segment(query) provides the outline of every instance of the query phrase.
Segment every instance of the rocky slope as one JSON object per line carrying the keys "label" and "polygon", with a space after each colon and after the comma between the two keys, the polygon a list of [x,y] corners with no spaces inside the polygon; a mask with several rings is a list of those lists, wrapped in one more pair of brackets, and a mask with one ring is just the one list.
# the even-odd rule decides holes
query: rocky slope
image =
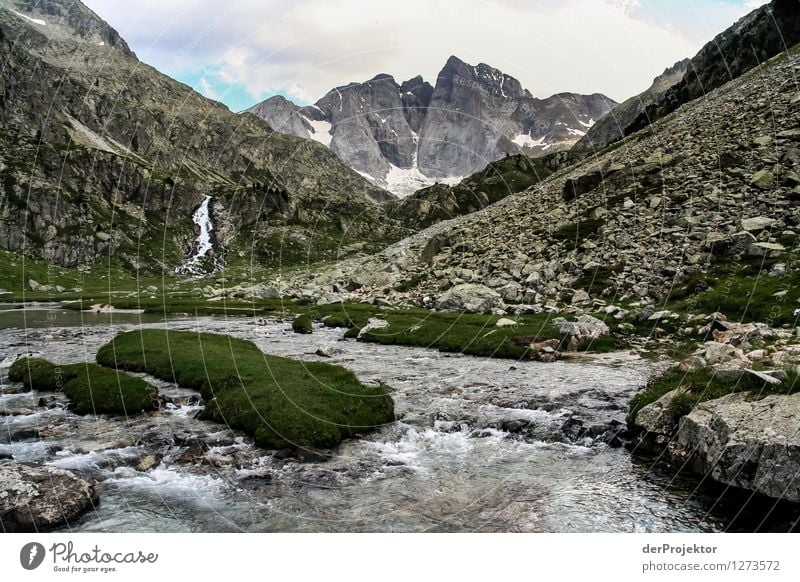
{"label": "rocky slope", "polygon": [[616,107],[604,120],[593,127],[574,147],[579,151],[597,151],[622,138],[649,125],[694,99],[698,98],[736,78],[800,41],[800,11],[795,0],[774,0],[747,15],[709,42],[690,60],[678,62],[657,78],[648,90]]}
{"label": "rocky slope", "polygon": [[434,88],[419,76],[399,84],[389,75],[381,74],[368,81],[335,88],[313,105],[300,108],[280,96],[272,97],[248,110],[268,121],[277,131],[313,139],[326,145],[353,168],[376,183],[402,196],[439,181],[456,183],[459,178],[474,173],[506,155],[520,153],[537,156],[568,147],[577,141],[593,123],[607,113],[615,103],[603,95],[558,94],[546,99],[535,99],[517,80],[486,64],[471,65],[451,56],[438,76]]}
{"label": "rocky slope", "polygon": [[[194,232],[191,216],[206,194],[214,196],[214,213],[223,223],[218,231],[226,248],[274,262],[274,249],[287,239],[309,251],[339,248],[343,239],[383,238],[390,226],[376,202],[392,196],[369,183],[319,144],[278,133],[254,115],[237,115],[138,61],[118,34],[78,1],[3,0],[0,4],[0,47],[3,63],[0,80],[1,158],[2,181],[0,246],[42,257],[62,266],[90,265],[108,256],[141,269],[174,268],[190,250]],[[297,251],[295,255],[309,259],[309,253]]]}

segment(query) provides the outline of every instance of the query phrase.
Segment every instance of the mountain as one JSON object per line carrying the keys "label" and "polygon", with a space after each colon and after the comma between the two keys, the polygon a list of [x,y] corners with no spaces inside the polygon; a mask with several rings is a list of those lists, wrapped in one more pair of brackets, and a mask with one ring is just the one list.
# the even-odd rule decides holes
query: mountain
{"label": "mountain", "polygon": [[603,95],[558,94],[546,99],[535,99],[517,80],[486,64],[470,65],[452,56],[438,75],[435,88],[418,76],[398,84],[391,75],[381,74],[363,83],[353,83],[333,89],[313,105],[300,107],[279,96],[272,97],[248,110],[268,122],[276,131],[313,139],[327,146],[351,167],[374,182],[402,197],[436,182],[455,184],[462,178],[483,169],[490,163],[510,154],[544,155],[571,146],[600,118],[616,104]]}
{"label": "mountain", "polygon": [[689,102],[706,94],[779,54],[800,41],[800,6],[796,0],[774,0],[748,14],[708,43],[691,60],[678,62],[657,78],[649,89],[614,108],[610,114],[588,131],[575,147],[575,151],[596,151],[645,127]]}
{"label": "mountain", "polygon": [[140,62],[118,34],[82,3],[71,0],[1,0],[0,5],[0,51],[3,65],[0,74],[0,174],[0,246],[66,266],[90,265],[111,257],[130,267],[150,270],[176,267],[190,251],[196,234],[191,212],[210,194],[210,213],[216,220],[214,234],[231,259],[257,259],[271,265],[335,255],[349,241],[382,240],[393,226],[377,202],[394,198],[355,173],[325,146],[274,131],[255,115],[239,115]]}
{"label": "mountain", "polygon": [[439,222],[375,255],[338,263],[336,271],[320,273],[311,281],[299,277],[289,285],[313,296],[318,286],[355,289],[344,299],[433,306],[448,289],[467,283],[492,290],[477,291],[506,301],[505,310],[542,310],[559,301],[601,309],[605,305],[667,305],[683,301],[681,309],[690,311],[695,304],[707,314],[721,309],[730,317],[771,318],[771,307],[789,325],[800,296],[800,266],[795,259],[800,229],[800,91],[795,77],[800,67],[800,44],[796,46],[628,137],[625,141],[577,164],[563,167],[525,191],[510,195],[480,211]]}

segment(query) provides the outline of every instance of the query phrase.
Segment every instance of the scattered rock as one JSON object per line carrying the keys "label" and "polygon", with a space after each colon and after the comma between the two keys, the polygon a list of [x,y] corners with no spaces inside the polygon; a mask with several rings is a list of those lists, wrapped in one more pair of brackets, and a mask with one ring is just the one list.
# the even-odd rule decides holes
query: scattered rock
{"label": "scattered rock", "polygon": [[773,219],[765,217],[755,217],[742,220],[741,224],[742,230],[750,232],[758,232],[764,230],[771,229],[777,221]]}

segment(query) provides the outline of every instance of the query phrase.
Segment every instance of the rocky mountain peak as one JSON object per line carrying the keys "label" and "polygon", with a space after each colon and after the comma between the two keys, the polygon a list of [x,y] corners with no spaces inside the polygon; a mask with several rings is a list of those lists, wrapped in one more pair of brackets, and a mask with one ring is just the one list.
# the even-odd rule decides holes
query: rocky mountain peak
{"label": "rocky mountain peak", "polygon": [[127,44],[115,30],[89,8],[80,2],[68,0],[0,0],[0,9],[20,19],[36,32],[43,35],[58,45],[62,40],[81,41],[87,44],[105,48],[114,48],[127,55],[134,56]]}
{"label": "rocky mountain peak", "polygon": [[352,83],[334,88],[312,106],[289,111],[285,103],[254,107],[249,110],[265,119],[279,131],[314,139],[328,145],[342,160],[375,183],[403,197],[438,181],[452,184],[509,154],[542,155],[568,147],[584,135],[586,129],[616,104],[602,95],[561,94],[544,100],[536,99],[513,77],[485,63],[471,65],[451,55],[437,77],[435,88],[418,75],[398,85],[391,75],[383,73],[361,83]]}

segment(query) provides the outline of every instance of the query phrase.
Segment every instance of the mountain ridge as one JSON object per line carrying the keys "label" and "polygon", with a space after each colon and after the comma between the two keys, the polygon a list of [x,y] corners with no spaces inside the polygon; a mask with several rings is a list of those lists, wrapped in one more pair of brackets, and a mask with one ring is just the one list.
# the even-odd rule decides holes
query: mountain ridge
{"label": "mountain ridge", "polygon": [[403,196],[437,182],[454,184],[506,155],[522,153],[535,157],[568,148],[616,103],[601,94],[583,95],[565,92],[538,100],[513,77],[485,63],[470,65],[455,56],[450,56],[432,86],[419,75],[398,84],[392,75],[381,73],[364,82],[353,82],[333,88],[312,105],[301,107],[281,96],[272,97],[246,110],[263,118],[278,131],[317,140],[330,147],[342,160],[375,183]]}

